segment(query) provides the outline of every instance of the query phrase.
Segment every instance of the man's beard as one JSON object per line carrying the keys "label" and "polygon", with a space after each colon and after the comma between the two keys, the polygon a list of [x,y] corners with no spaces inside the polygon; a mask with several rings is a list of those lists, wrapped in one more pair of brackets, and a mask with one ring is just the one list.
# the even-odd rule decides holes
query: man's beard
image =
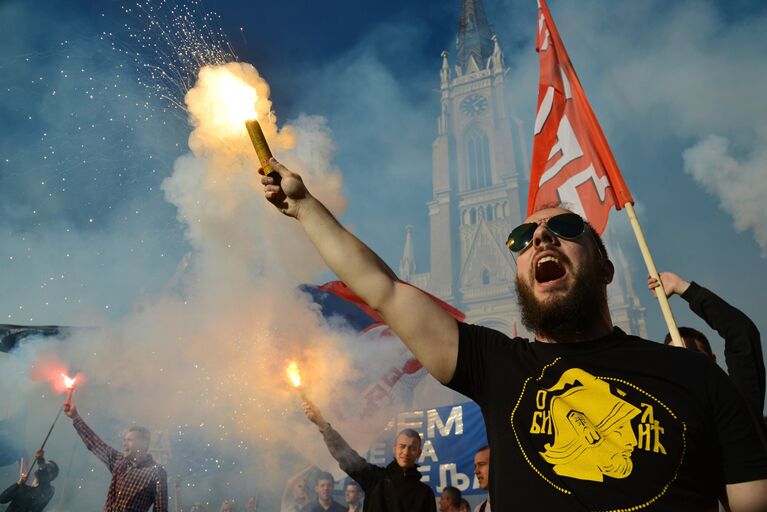
{"label": "man's beard", "polygon": [[518,275],[515,281],[518,300],[521,311],[523,325],[543,338],[559,341],[580,340],[597,321],[602,314],[607,301],[606,290],[600,274],[600,265],[596,262],[589,262],[575,278],[573,288],[565,295],[541,303],[536,299],[532,287],[524,284]]}

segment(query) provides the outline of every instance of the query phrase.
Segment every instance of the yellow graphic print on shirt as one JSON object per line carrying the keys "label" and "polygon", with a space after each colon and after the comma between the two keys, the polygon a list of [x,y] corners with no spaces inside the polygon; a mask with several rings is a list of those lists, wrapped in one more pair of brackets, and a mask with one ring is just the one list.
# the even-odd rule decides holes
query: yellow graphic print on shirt
{"label": "yellow graphic print on shirt", "polygon": [[609,385],[582,370],[574,368],[566,371],[554,386],[546,390],[549,395],[556,395],[550,400],[549,413],[554,431],[554,442],[545,445],[545,451],[540,454],[550,464],[557,475],[602,482],[605,476],[623,479],[631,474],[633,467],[631,456],[637,444],[637,438],[632,429],[631,420],[642,411],[611,392]]}
{"label": "yellow graphic print on shirt", "polygon": [[578,503],[590,510],[605,511],[637,510],[650,506],[663,496],[677,476],[685,457],[687,426],[661,398],[672,392],[661,383],[651,382],[652,388],[645,388],[624,378],[593,374],[581,368],[569,367],[567,359],[557,358],[541,369],[540,374],[524,381],[510,418],[512,431],[525,463],[535,474],[560,493],[577,496]]}

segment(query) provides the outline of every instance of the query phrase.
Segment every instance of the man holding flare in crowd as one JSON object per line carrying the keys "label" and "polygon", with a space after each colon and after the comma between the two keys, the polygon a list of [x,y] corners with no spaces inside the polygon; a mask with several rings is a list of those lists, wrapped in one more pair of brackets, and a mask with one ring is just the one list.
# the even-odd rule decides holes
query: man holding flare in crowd
{"label": "man holding flare in crowd", "polygon": [[493,456],[490,462],[490,493],[495,510],[612,510],[616,509],[697,510],[715,509],[723,483],[731,509],[737,511],[767,510],[767,459],[746,404],[724,372],[708,359],[625,334],[612,324],[605,291],[615,271],[599,236],[580,216],[558,207],[540,209],[511,232],[507,245],[517,258],[517,291],[524,324],[535,333],[536,341],[513,338],[485,327],[457,322],[421,291],[401,281],[377,255],[341,225],[321,203],[310,194],[299,176],[273,159],[269,162],[275,171],[261,178],[266,198],[284,214],[296,218],[327,264],[357,295],[378,312],[424,366],[440,382],[476,401],[482,409]]}
{"label": "man holding flare in crowd", "polygon": [[130,427],[123,440],[123,453],[106,444],[84,421],[73,404],[67,401],[64,406],[64,413],[73,420],[73,425],[86,447],[98,457],[107,467],[111,473],[112,477],[103,509],[104,512],[147,512],[154,505],[153,512],[168,512],[167,476],[164,468],[155,462],[149,452],[150,434],[146,427],[134,426]]}
{"label": "man holding flare in crowd", "polygon": [[412,429],[405,429],[398,433],[393,448],[394,460],[384,468],[369,463],[347,444],[341,435],[327,422],[317,407],[309,399],[304,399],[302,405],[307,419],[316,425],[321,433],[330,453],[339,463],[340,468],[359,484],[365,493],[362,512],[436,512],[435,497],[430,487],[421,481],[421,476],[416,463],[422,452],[422,441],[420,435]]}

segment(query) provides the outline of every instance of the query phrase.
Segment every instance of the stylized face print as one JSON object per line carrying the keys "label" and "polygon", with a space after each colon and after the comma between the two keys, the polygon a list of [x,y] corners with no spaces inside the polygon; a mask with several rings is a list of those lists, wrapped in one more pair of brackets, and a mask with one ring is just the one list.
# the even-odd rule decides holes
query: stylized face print
{"label": "stylized face print", "polygon": [[633,463],[631,459],[631,455],[637,444],[637,440],[631,426],[630,422],[626,422],[609,433],[606,437],[601,450],[596,453],[594,458],[598,468],[604,475],[616,478],[624,478],[630,475],[633,468]]}
{"label": "stylized face print", "polygon": [[641,413],[639,409],[612,393],[608,384],[579,369],[570,369],[564,373],[558,383],[547,391],[555,396],[550,402],[550,411],[556,434],[553,443],[549,443],[541,456],[552,465],[555,472],[560,475],[584,480],[603,481],[604,477],[624,478],[631,474],[633,466],[630,456],[638,442],[631,426],[631,419]]}

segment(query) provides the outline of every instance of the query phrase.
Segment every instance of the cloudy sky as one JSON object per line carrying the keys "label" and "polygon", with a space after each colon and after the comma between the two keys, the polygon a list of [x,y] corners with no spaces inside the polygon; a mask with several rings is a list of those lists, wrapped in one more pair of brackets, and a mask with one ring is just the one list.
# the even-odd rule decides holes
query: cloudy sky
{"label": "cloudy sky", "polygon": [[[2,2],[0,117],[5,128],[0,141],[0,224],[3,294],[0,298],[0,316],[8,323],[69,323],[85,312],[118,318],[135,305],[137,298],[166,286],[188,246],[174,209],[159,186],[171,172],[173,160],[185,151],[189,128],[183,113],[168,111],[138,83],[149,81],[145,70],[137,73],[134,60],[113,50],[113,45],[153,57],[132,38],[141,30],[141,18],[114,2]],[[551,2],[552,13],[635,198],[658,265],[704,283],[747,311],[759,324],[765,299],[766,216],[759,200],[767,189],[764,166],[767,110],[761,94],[765,85],[765,7],[752,1],[612,2]],[[453,50],[459,12],[458,2],[218,2],[219,23],[240,60],[253,64],[272,86],[273,108],[282,122],[307,114],[324,118],[336,150],[331,160],[341,171],[348,208],[343,218],[396,269],[407,224],[414,224],[419,270],[428,270],[426,201],[430,198],[430,144],[436,128],[439,52]],[[534,51],[534,1],[486,1],[489,17],[507,55],[514,112],[530,127],[536,98],[537,60]],[[664,329],[651,297],[645,296],[651,335],[657,338]],[[627,238],[637,284],[644,281],[640,257]],[[681,322],[698,325],[675,300]],[[622,212],[612,222],[626,230]]]}
{"label": "cloudy sky", "polygon": [[[5,292],[0,297],[0,318],[9,323],[72,323],[85,314],[117,318],[134,308],[140,297],[167,287],[189,247],[175,207],[167,201],[160,185],[171,174],[174,160],[185,151],[189,128],[185,113],[170,109],[143,87],[152,78],[116,47],[150,61],[155,57],[134,38],[143,29],[140,15],[115,2],[49,2],[3,2],[0,37],[0,119],[5,127],[0,142],[0,259]],[[761,96],[767,80],[763,57],[767,48],[765,6],[752,1],[609,2],[586,0],[577,2],[551,2],[550,8],[635,199],[658,266],[704,283],[745,310],[764,329],[767,219],[759,200],[766,192],[767,107]],[[436,127],[439,52],[453,50],[460,8],[457,2],[218,2],[219,25],[240,60],[253,64],[272,87],[273,108],[281,122],[319,115],[333,142],[332,164],[340,169],[348,208],[342,219],[396,268],[401,253],[405,225],[414,224],[419,271],[428,270],[426,201],[430,199],[430,146]],[[537,59],[534,50],[534,1],[486,1],[489,18],[500,39],[510,67],[511,98],[515,114],[531,127],[536,99]],[[644,283],[644,271],[621,212],[610,221],[623,232],[636,283]],[[645,294],[651,337],[658,338],[665,330],[654,302]],[[674,307],[682,323],[700,326],[677,299]],[[203,2],[197,14],[211,9]],[[165,5],[165,21],[173,19]]]}
{"label": "cloudy sky", "polygon": [[[189,80],[182,53],[152,51],[143,10],[111,1],[4,1],[0,2],[0,274],[0,323],[99,325],[116,340],[110,351],[138,366],[130,347],[149,350],[167,375],[188,374],[188,366],[209,353],[208,341],[222,324],[231,327],[231,344],[222,343],[206,374],[183,384],[193,386],[206,379],[222,383],[238,368],[283,356],[283,338],[309,332],[326,339],[331,353],[343,353],[343,343],[329,335],[304,311],[293,310],[289,291],[300,282],[322,282],[331,278],[306,246],[298,229],[261,202],[246,162],[217,153],[234,170],[228,175],[205,174],[215,159],[190,151],[188,140],[193,127],[187,114],[158,95],[158,67],[181,72],[165,91],[176,102],[184,98],[178,81]],[[767,7],[761,2],[741,0],[550,1],[552,14],[635,199],[657,266],[709,287],[745,311],[765,333],[767,220],[762,198],[767,196],[767,68]],[[217,18],[202,19],[213,3],[193,4],[194,30],[219,30],[241,62],[255,66],[237,68],[255,84],[269,83],[276,118],[274,153],[301,170],[344,221],[395,269],[402,253],[406,224],[414,225],[418,271],[428,271],[428,223],[426,203],[431,197],[431,143],[436,133],[440,51],[454,52],[459,13],[459,0],[366,2],[346,0],[330,2],[216,1]],[[538,63],[534,48],[536,12],[534,0],[485,0],[488,15],[507,57],[511,105],[530,133],[536,104]],[[142,385],[131,387],[122,372],[110,382],[112,367],[92,350],[108,341],[92,336],[72,343],[71,357],[86,358],[93,383],[109,382],[122,397],[145,396],[154,389],[151,367]],[[650,338],[659,339],[666,333],[659,310],[643,286],[646,274],[623,212],[610,216],[632,267],[633,280],[646,308]],[[671,301],[680,324],[704,327],[678,298]],[[110,396],[92,388],[91,402],[118,417]],[[339,363],[316,369],[319,376],[362,367],[339,357]],[[263,319],[256,350],[238,337]],[[173,25],[172,3],[154,3],[159,21]],[[195,418],[193,406],[178,399],[172,411],[180,417]],[[199,384],[228,409],[242,404]],[[275,382],[237,380],[244,389],[267,389]],[[182,339],[186,346],[183,364],[168,363]],[[287,406],[284,397],[256,404],[259,410]],[[37,355],[32,352],[13,364],[20,373]],[[222,422],[232,430],[239,421]]]}

